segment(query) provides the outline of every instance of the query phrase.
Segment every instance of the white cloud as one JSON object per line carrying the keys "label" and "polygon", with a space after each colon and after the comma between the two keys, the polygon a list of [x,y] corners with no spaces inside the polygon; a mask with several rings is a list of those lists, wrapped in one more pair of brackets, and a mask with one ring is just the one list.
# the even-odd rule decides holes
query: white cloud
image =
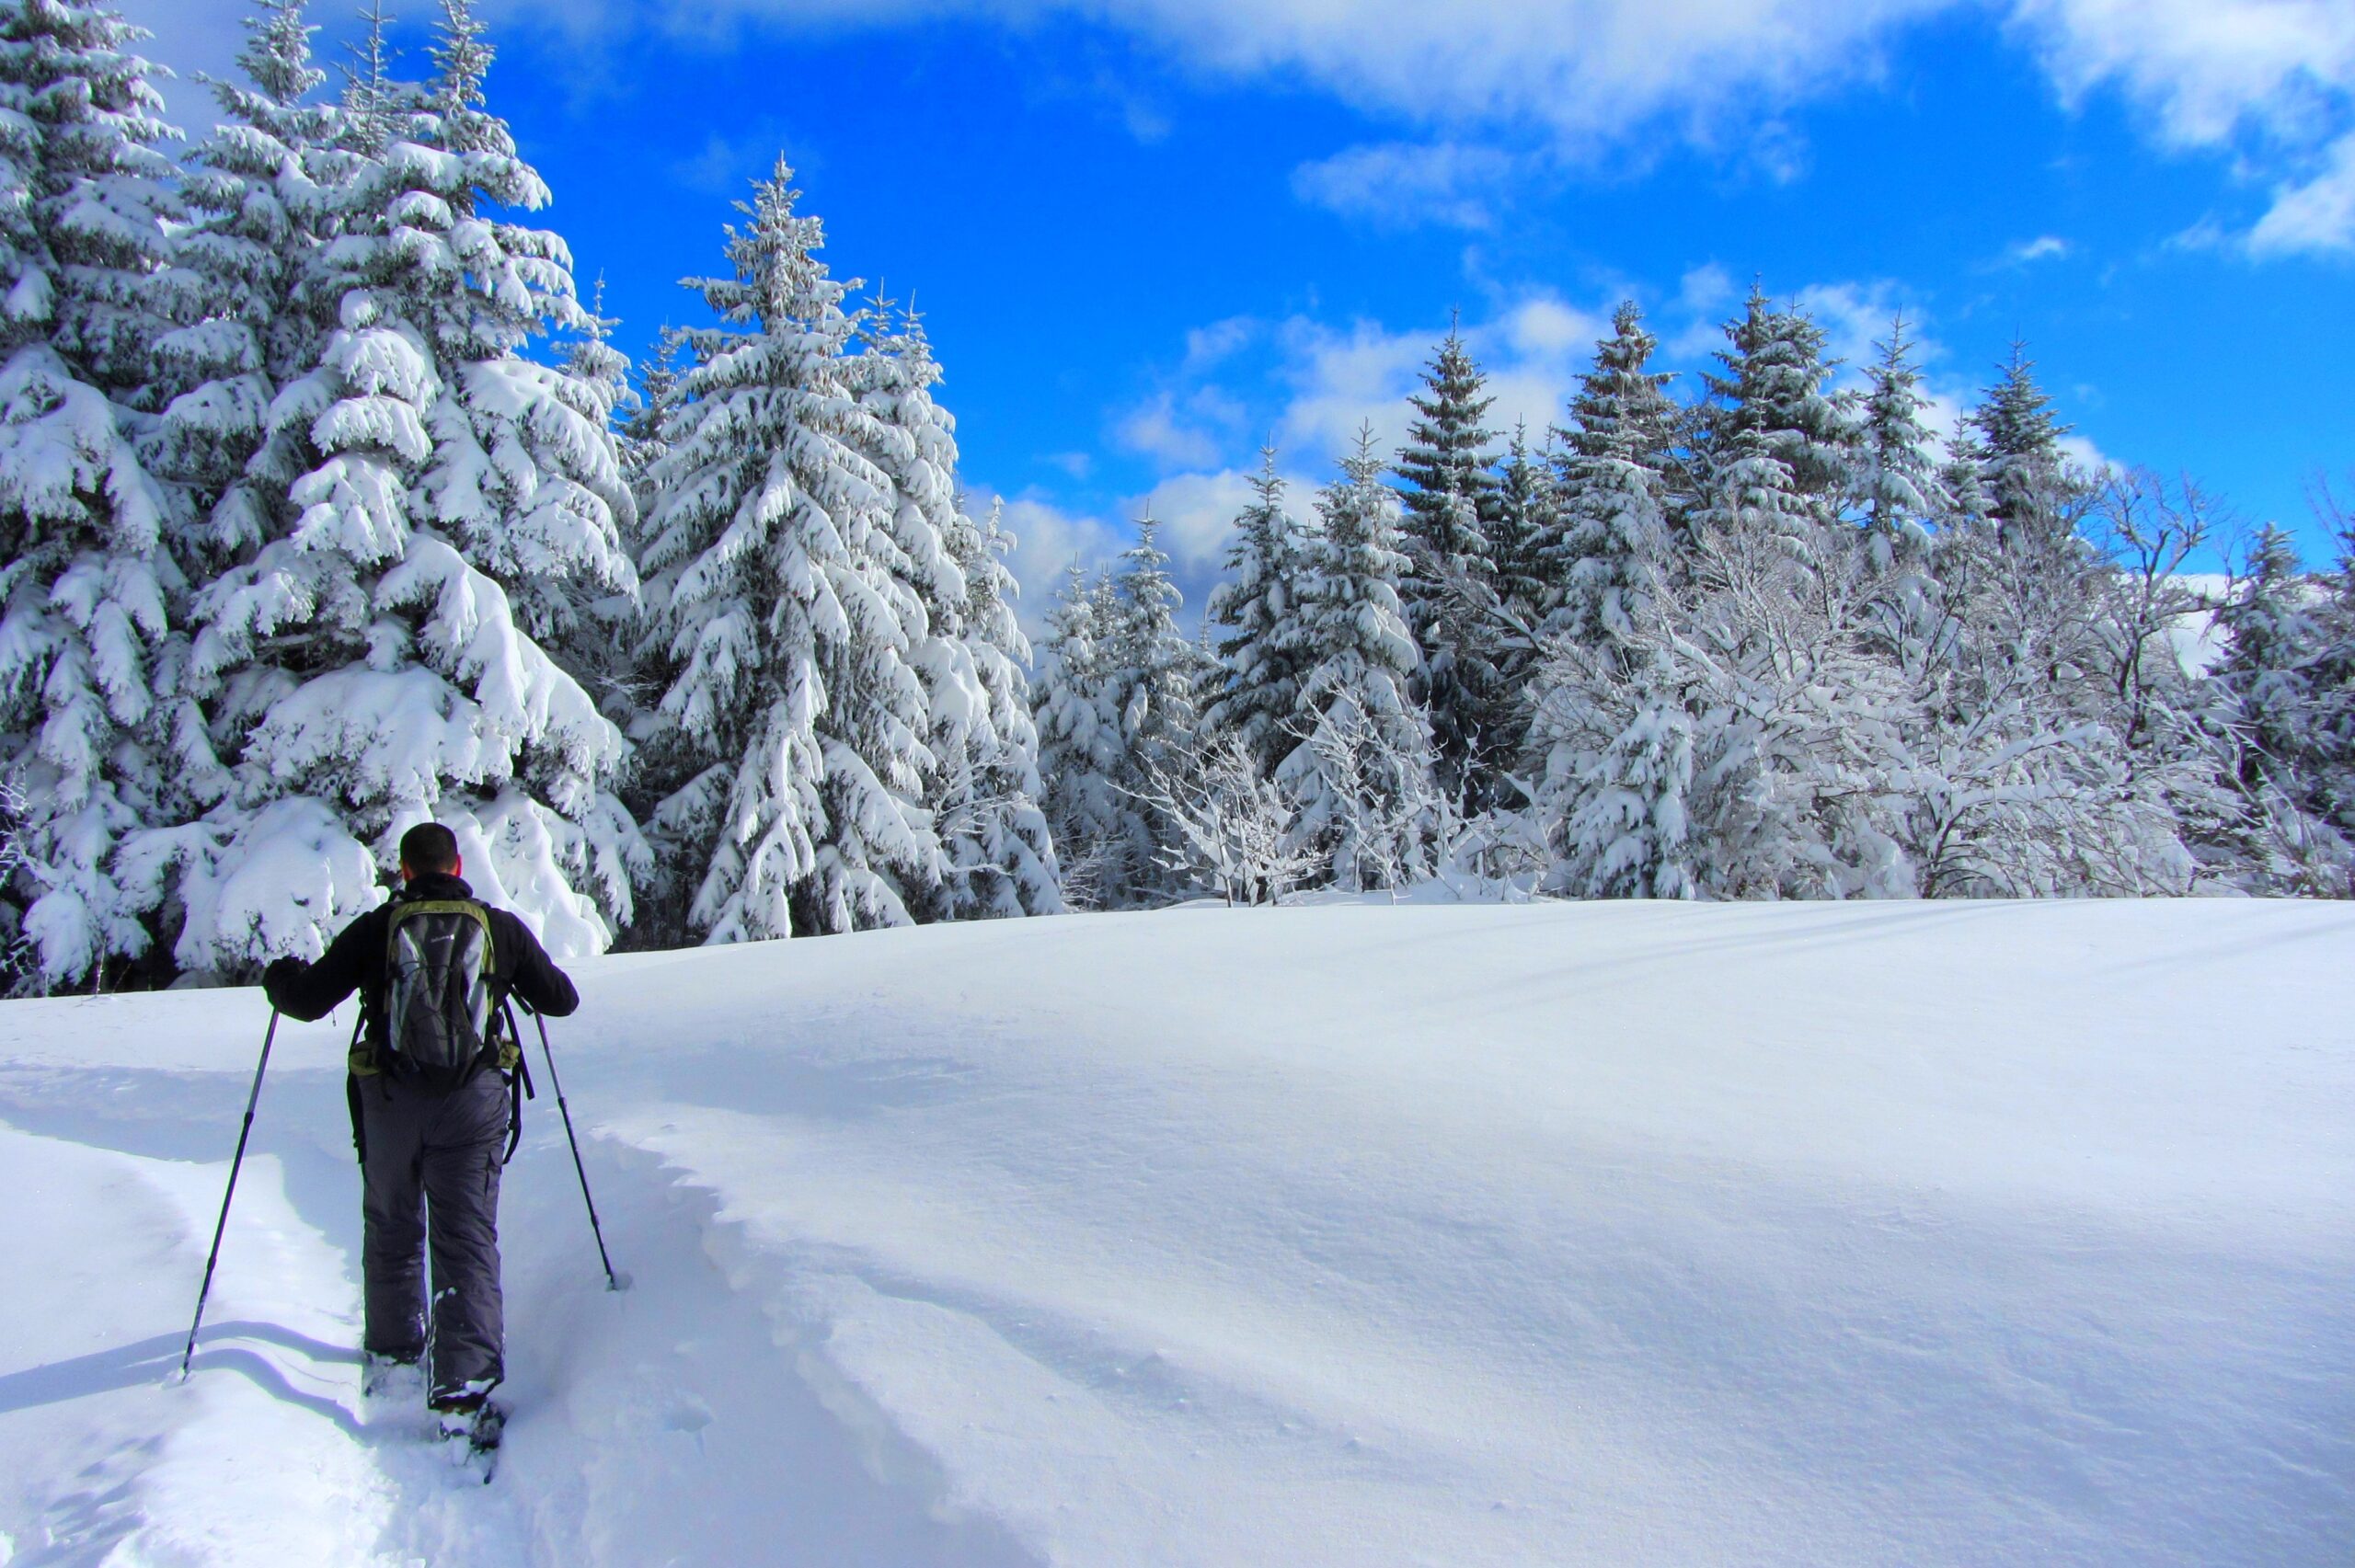
{"label": "white cloud", "polygon": [[1711,262],[1687,270],[1680,279],[1678,303],[1683,309],[1695,314],[1704,314],[1718,310],[1737,299],[1739,292],[1733,278],[1722,265]]}
{"label": "white cloud", "polygon": [[2016,0],[2015,17],[2034,41],[2048,69],[2065,91],[2075,96],[2113,82],[2156,112],[2163,134],[2182,146],[2204,146],[2222,142],[2250,124],[2292,138],[2309,138],[2355,84],[2355,8],[2342,0]]}
{"label": "white cloud", "polygon": [[1132,531],[1087,513],[1068,510],[1036,496],[998,498],[985,486],[975,486],[970,501],[977,516],[985,513],[993,500],[1004,498],[1003,526],[1015,536],[1016,544],[1007,562],[1021,589],[1019,613],[1025,631],[1035,639],[1044,634],[1045,621],[1068,567],[1075,563],[1087,573],[1101,569],[1132,541]]}
{"label": "white cloud", "polygon": [[1390,143],[1353,147],[1324,160],[1301,165],[1292,172],[1292,188],[1299,198],[1344,216],[1367,220],[1382,226],[1407,227],[1431,224],[1482,231],[1495,226],[1498,199],[1520,168],[1521,159],[1495,148],[1443,142],[1429,144]]}
{"label": "white cloud", "polygon": [[[1236,76],[1294,74],[1356,106],[1436,126],[1511,124],[1536,128],[1559,147],[1589,153],[1623,143],[1629,130],[1661,116],[1706,136],[1722,120],[1747,122],[1819,86],[1871,74],[1893,23],[1950,7],[1962,0],[1460,0],[1440,6],[1415,0],[719,0],[708,6],[655,6],[640,1],[632,13],[677,33],[706,36],[735,20],[758,19],[812,28],[887,25],[945,16],[982,16],[1018,25],[1061,11],[1100,19],[1156,42],[1197,68]],[[518,8],[546,11],[578,28],[576,0],[510,0]]]}
{"label": "white cloud", "polygon": [[1182,372],[1191,373],[1205,370],[1227,360],[1257,338],[1262,330],[1260,322],[1249,316],[1235,316],[1189,331]]}
{"label": "white cloud", "polygon": [[1400,444],[1407,417],[1403,402],[1443,331],[1392,331],[1374,322],[1361,321],[1340,330],[1302,316],[1285,322],[1281,334],[1286,360],[1277,374],[1292,392],[1276,429],[1276,444],[1283,452],[1302,454],[1319,473],[1329,472],[1329,462],[1353,448],[1361,427],[1372,427],[1377,446],[1387,450]]}
{"label": "white cloud", "polygon": [[2355,6],[2345,0],[2016,0],[2016,15],[2064,92],[2074,96],[2112,83],[2152,112],[2163,140],[2181,148],[2239,148],[2248,172],[2276,181],[2274,204],[2245,238],[2248,251],[2259,257],[2355,248]]}
{"label": "white cloud", "polygon": [[[1302,195],[1341,211],[1385,222],[1436,220],[1476,229],[1495,222],[1498,195],[1533,159],[1465,139],[1465,133],[1534,135],[1553,158],[1591,159],[1656,143],[1660,128],[1730,154],[1781,179],[1804,170],[1804,147],[1779,111],[1829,86],[1871,77],[1908,23],[1989,0],[1462,0],[1438,6],[1418,0],[720,0],[693,8],[630,0],[498,0],[492,9],[577,41],[644,24],[684,37],[723,41],[747,19],[809,28],[879,27],[935,17],[978,16],[1018,26],[1058,12],[1094,18],[1140,36],[1195,68],[1237,76],[1297,76],[1358,107],[1442,132],[1437,141],[1357,146],[1295,171]],[[2346,0],[1996,0],[2066,98],[2112,85],[2149,111],[2158,138],[2179,148],[2234,150],[2252,177],[2276,185],[2275,204],[2247,237],[2252,254],[2269,256],[2355,246],[2355,5]],[[126,0],[126,14],[158,35],[150,49],[185,71],[229,69],[245,0]],[[172,91],[175,112],[193,120],[206,108],[185,81]],[[1149,105],[1129,114],[1132,132],[1149,137],[1166,128]]]}
{"label": "white cloud", "polygon": [[1557,297],[1547,294],[1529,298],[1511,309],[1504,318],[1500,337],[1515,352],[1525,357],[1557,357],[1566,353],[1587,353],[1608,330],[1608,316],[1569,305]]}
{"label": "white cloud", "polygon": [[1116,424],[1115,436],[1122,447],[1175,468],[1201,467],[1216,464],[1244,417],[1241,404],[1217,388],[1204,385],[1183,396],[1166,389],[1128,413]]}
{"label": "white cloud", "polygon": [[2059,236],[2045,235],[2030,240],[2016,242],[2005,248],[2003,258],[2005,265],[2016,267],[2029,265],[2043,260],[2067,258],[2075,249],[2071,242]]}
{"label": "white cloud", "polygon": [[2331,147],[2324,168],[2308,182],[2279,190],[2273,204],[2248,236],[2251,253],[2265,258],[2296,252],[2355,251],[2355,132],[2349,132]]}
{"label": "white cloud", "polygon": [[710,132],[696,153],[672,164],[669,173],[682,186],[706,193],[750,200],[752,183],[769,177],[781,152],[788,156],[798,177],[807,177],[821,168],[822,162],[799,137],[790,135],[780,121],[766,118],[732,137]]}
{"label": "white cloud", "polygon": [[1808,285],[1795,296],[1795,303],[1813,317],[1825,333],[1827,357],[1843,361],[1834,380],[1836,385],[1862,385],[1867,367],[1875,361],[1900,310],[1907,315],[1907,337],[1913,345],[1916,365],[1936,361],[1944,351],[1935,340],[1923,336],[1921,312],[1902,300],[1896,284],[1883,280],[1867,282],[1842,281]]}
{"label": "white cloud", "polygon": [[[1219,572],[1235,517],[1252,500],[1251,473],[1229,468],[1216,472],[1180,475],[1160,481],[1137,507],[1141,516],[1147,507],[1158,523],[1160,545],[1171,557],[1173,574],[1182,582],[1209,580]],[[1189,603],[1200,609],[1199,594],[1189,594]]]}
{"label": "white cloud", "polygon": [[2122,467],[2101,451],[2090,438],[2073,433],[2061,438],[2058,444],[2064,457],[2085,469],[2096,471]]}

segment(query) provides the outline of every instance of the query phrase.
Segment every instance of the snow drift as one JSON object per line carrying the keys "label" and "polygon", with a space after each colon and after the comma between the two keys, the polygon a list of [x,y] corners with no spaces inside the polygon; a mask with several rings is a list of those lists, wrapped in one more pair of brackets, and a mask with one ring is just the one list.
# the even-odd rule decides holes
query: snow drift
{"label": "snow drift", "polygon": [[170,1383],[266,1013],[250,990],[19,1002],[0,1007],[0,1562],[408,1563],[2343,1563],[2355,1520],[2355,993],[2345,907],[2202,902],[2105,905],[1335,907],[994,922],[592,962],[557,1048],[626,1294],[603,1284],[546,1083],[510,1181],[506,1222],[512,1416],[499,1481],[475,1488],[423,1439],[421,1415],[358,1395],[356,1187],[340,1096],[344,1020],[281,1029],[192,1380]]}

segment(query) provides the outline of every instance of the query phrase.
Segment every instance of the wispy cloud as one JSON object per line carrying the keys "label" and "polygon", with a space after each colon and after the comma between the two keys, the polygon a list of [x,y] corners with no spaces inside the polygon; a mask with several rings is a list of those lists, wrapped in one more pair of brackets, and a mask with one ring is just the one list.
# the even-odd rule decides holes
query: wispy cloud
{"label": "wispy cloud", "polygon": [[1353,147],[1326,159],[1299,166],[1292,174],[1292,191],[1303,200],[1339,214],[1389,227],[1436,225],[1482,231],[1495,227],[1505,191],[1522,167],[1522,161],[1497,148],[1444,142],[1428,144],[1388,143]]}
{"label": "wispy cloud", "polygon": [[2241,172],[2273,185],[2272,205],[2241,239],[2248,253],[2260,258],[2355,249],[2355,7],[2343,0],[2016,0],[2014,17],[2066,96],[2080,97],[2102,86],[2115,86],[2148,111],[2162,141],[2176,147],[2233,151]]}
{"label": "wispy cloud", "polygon": [[2273,204],[2248,236],[2248,249],[2258,258],[2310,252],[2355,252],[2355,131],[2336,141],[2324,158],[2321,169],[2305,182],[2287,185],[2277,191]]}
{"label": "wispy cloud", "polygon": [[1233,443],[1245,414],[1241,404],[1216,386],[1200,386],[1184,394],[1163,390],[1120,418],[1115,425],[1115,436],[1121,447],[1171,467],[1199,467],[1217,463],[1221,452]]}
{"label": "wispy cloud", "polygon": [[[651,27],[688,40],[725,40],[746,20],[797,27],[884,26],[971,15],[1020,26],[1057,11],[1093,18],[1196,70],[1244,78],[1280,74],[1305,81],[1347,102],[1439,133],[1433,141],[1371,143],[1301,167],[1294,178],[1304,198],[1375,222],[1438,222],[1476,230],[1497,222],[1499,197],[1522,167],[1493,141],[1534,140],[1553,161],[1589,161],[1658,139],[1663,128],[1786,180],[1805,172],[1805,145],[1784,111],[1827,88],[1872,77],[1910,24],[1985,0],[1484,0],[1433,6],[1335,4],[1333,0],[720,0],[693,8],[638,0],[506,0],[500,9],[580,44]],[[2012,29],[2071,101],[2111,86],[2145,109],[2156,138],[2169,146],[2230,153],[2238,170],[2272,191],[2270,206],[2243,235],[2247,253],[2260,257],[2355,248],[2355,6],[2345,0],[2001,0]],[[190,69],[225,70],[235,52],[243,0],[123,0],[130,18],[156,31],[155,52]],[[1109,67],[1086,86],[1117,104],[1128,132],[1148,142],[1168,133],[1165,111]],[[185,82],[172,92],[176,111],[198,119],[207,109]]]}
{"label": "wispy cloud", "polygon": [[752,183],[769,175],[781,151],[788,155],[798,175],[807,177],[821,166],[822,160],[802,138],[796,137],[775,119],[765,119],[732,134],[710,132],[695,154],[673,162],[669,172],[673,180],[686,188],[708,194],[748,198]]}
{"label": "wispy cloud", "polygon": [[2066,258],[2074,254],[2075,246],[2069,241],[2057,235],[2044,235],[2032,239],[2016,242],[2005,248],[2000,259],[2002,265],[2014,268],[2028,266],[2040,261]]}

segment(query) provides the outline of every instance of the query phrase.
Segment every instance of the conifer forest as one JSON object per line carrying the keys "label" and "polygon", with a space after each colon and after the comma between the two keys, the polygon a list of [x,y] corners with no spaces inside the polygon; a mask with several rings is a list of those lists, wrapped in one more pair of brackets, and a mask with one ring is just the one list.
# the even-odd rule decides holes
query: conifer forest
{"label": "conifer forest", "polygon": [[[1030,646],[1001,513],[969,502],[939,365],[918,314],[836,275],[787,163],[743,171],[749,194],[713,241],[697,320],[633,365],[560,235],[534,223],[551,195],[485,92],[493,50],[470,0],[443,0],[429,60],[391,59],[382,35],[339,77],[316,59],[303,0],[260,0],[211,130],[171,127],[137,31],[99,3],[0,0],[0,942],[13,993],[247,981],[274,956],[306,956],[380,898],[403,830],[431,817],[457,830],[469,880],[564,956],[1096,909],[1328,896],[1723,899],[2349,895],[2355,883],[2355,517],[2316,486],[2338,558],[2303,562],[2282,530],[2242,531],[2196,481],[2070,462],[2067,421],[2020,345],[1950,437],[1937,436],[1903,318],[1844,390],[1816,321],[1754,287],[1698,385],[1662,372],[1641,311],[1625,303],[1556,424],[1494,430],[1483,373],[1459,336],[1433,345],[1405,447],[1268,455],[1201,620],[1189,619],[1149,517],[1109,572],[1073,566]],[[1327,475],[1311,494],[1279,475],[1279,455]]]}

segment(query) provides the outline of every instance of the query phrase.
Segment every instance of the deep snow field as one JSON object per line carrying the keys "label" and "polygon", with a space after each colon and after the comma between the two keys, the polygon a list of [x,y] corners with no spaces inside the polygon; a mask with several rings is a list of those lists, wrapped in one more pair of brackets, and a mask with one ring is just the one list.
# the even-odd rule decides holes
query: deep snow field
{"label": "deep snow field", "polygon": [[350,1017],[281,1029],[191,1380],[174,1376],[267,1013],[255,990],[0,1004],[0,1563],[858,1564],[2341,1564],[2355,1562],[2355,909],[2209,901],[2042,905],[1332,907],[1076,917],[613,959],[582,967],[583,1012],[555,1026],[558,1059],[625,1293],[606,1292],[545,1073],[504,1203],[512,1414],[501,1471],[484,1488],[423,1437],[419,1413],[358,1394],[358,1198],[340,1080]]}

